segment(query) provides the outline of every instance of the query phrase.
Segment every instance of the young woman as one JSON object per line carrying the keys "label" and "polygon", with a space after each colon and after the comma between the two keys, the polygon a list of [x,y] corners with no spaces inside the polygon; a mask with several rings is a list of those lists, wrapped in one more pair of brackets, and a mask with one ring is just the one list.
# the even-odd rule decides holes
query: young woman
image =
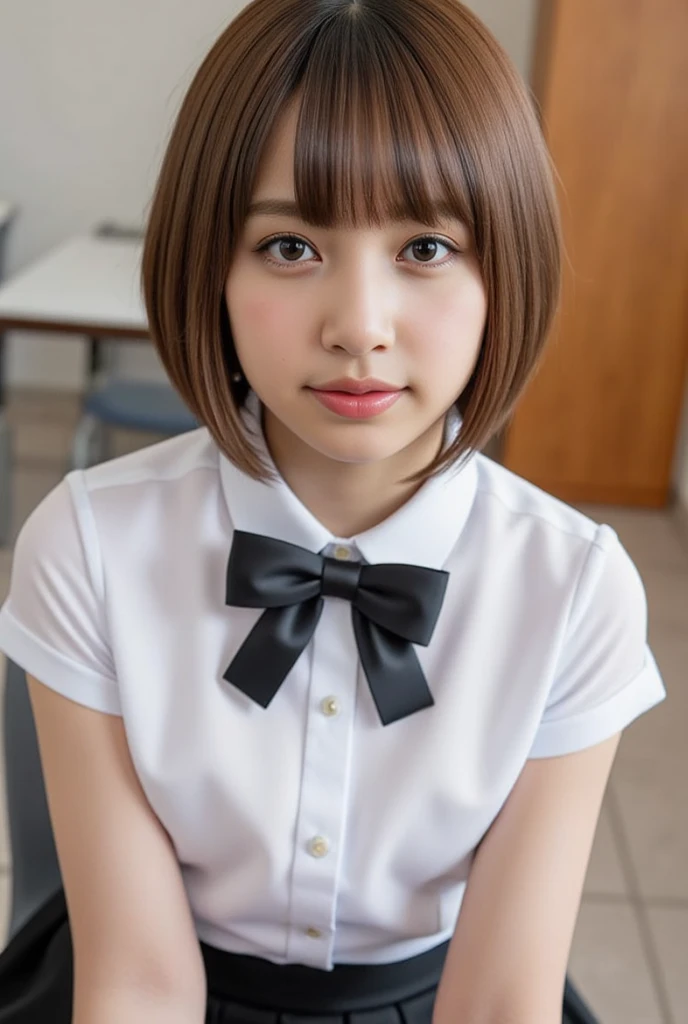
{"label": "young woman", "polygon": [[560,1016],[567,960],[600,805],[621,731],[666,695],[646,640],[646,600],[637,572],[614,534],[478,454],[513,409],[540,356],[557,302],[560,270],[558,219],[548,159],[526,90],[500,46],[457,0],[253,0],[224,32],[199,70],[182,107],[162,168],[148,224],[142,274],[152,336],[170,376],[203,428],[66,478],[29,517],[17,545],[9,598],[0,615],[0,646],[27,671],[65,890],[18,935],[0,960],[0,1020],[20,1024],[238,1024],[351,1019],[356,1024],[553,1024]]}

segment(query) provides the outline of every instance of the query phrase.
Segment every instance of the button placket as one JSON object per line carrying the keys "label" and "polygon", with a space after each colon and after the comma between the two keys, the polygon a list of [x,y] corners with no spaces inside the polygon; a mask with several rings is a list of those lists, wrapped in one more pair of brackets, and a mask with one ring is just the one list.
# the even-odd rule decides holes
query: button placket
{"label": "button placket", "polygon": [[[296,832],[297,837],[290,897],[290,926],[287,943],[287,956],[327,970],[332,966],[335,936],[334,928],[349,785],[351,746],[358,664],[349,603],[326,600],[321,619],[313,641],[309,708],[306,729],[301,792]],[[333,681],[341,688],[341,694],[336,696],[332,692]]]}

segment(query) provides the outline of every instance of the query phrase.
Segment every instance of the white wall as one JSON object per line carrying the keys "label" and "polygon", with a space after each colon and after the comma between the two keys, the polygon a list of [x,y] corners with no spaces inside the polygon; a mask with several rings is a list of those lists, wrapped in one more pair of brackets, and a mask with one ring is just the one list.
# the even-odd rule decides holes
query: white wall
{"label": "white wall", "polygon": [[[97,221],[110,218],[136,224],[143,222],[168,131],[195,68],[221,30],[242,5],[241,0],[117,0],[111,3],[95,3],[91,0],[44,0],[38,5],[21,0],[2,0],[0,7],[0,196],[15,201],[21,210],[9,237],[6,271],[7,275],[73,233],[88,230]],[[9,345],[9,383],[68,388],[81,387],[85,347],[81,341],[54,340],[24,334]],[[130,345],[127,362],[145,376],[156,375],[157,359],[149,347]]]}
{"label": "white wall", "polygon": [[531,60],[535,38],[536,20],[541,0],[464,0],[467,6],[473,10],[486,24],[505,48],[525,78],[529,79]]}
{"label": "white wall", "polygon": [[[39,6],[26,0],[1,0],[0,5],[0,196],[15,201],[21,210],[9,237],[6,272],[10,274],[73,233],[88,230],[97,221],[110,218],[134,224],[143,222],[168,132],[194,71],[216,37],[243,5],[243,0],[119,0],[111,3],[95,3],[91,0],[43,0]],[[8,347],[8,375],[10,384],[76,389],[82,385],[85,347],[81,341],[14,333]],[[527,74],[537,0],[473,0],[469,4],[496,33],[523,72]],[[156,377],[161,373],[154,353],[147,347],[128,345],[121,363],[139,376]]]}

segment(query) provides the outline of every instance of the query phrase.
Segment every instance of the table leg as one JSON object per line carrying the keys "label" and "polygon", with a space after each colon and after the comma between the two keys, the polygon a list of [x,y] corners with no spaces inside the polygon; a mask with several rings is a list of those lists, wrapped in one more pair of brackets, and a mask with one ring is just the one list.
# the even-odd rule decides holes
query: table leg
{"label": "table leg", "polygon": [[104,357],[101,340],[92,336],[89,340],[90,349],[89,358],[89,371],[90,375],[89,384],[92,384],[94,380],[103,368],[104,364]]}
{"label": "table leg", "polygon": [[6,396],[5,385],[5,362],[6,340],[5,335],[0,331],[0,415],[4,409]]}

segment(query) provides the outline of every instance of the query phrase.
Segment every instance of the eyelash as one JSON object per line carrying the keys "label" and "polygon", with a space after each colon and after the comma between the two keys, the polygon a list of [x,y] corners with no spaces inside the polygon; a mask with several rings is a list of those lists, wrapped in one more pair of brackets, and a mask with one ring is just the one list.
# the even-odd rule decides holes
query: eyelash
{"label": "eyelash", "polygon": [[[305,239],[293,234],[280,234],[269,238],[255,250],[262,258],[264,263],[280,270],[307,265],[309,261],[294,261],[281,262],[273,259],[268,255],[268,251],[276,242],[289,241],[295,241],[300,242],[312,249],[313,248]],[[462,251],[442,237],[434,235],[426,235],[413,240],[405,246],[403,252],[412,246],[427,241],[436,242],[450,250],[450,257],[439,263],[414,263],[413,265],[422,269],[433,270],[443,268],[453,264],[462,253]]]}

